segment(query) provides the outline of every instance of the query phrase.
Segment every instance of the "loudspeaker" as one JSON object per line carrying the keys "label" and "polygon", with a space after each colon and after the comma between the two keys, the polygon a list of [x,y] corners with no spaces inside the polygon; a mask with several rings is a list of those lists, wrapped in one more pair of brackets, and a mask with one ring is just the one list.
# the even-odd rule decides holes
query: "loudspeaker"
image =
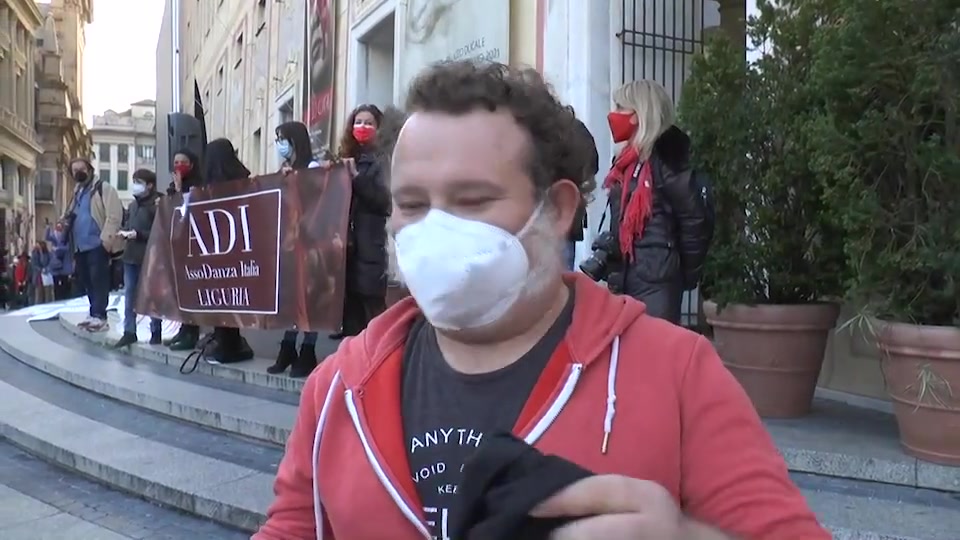
{"label": "loudspeaker", "polygon": [[169,153],[168,157],[167,170],[172,170],[175,153],[184,148],[191,151],[202,161],[206,142],[204,138],[204,130],[200,121],[192,115],[181,113],[169,113],[167,117]]}

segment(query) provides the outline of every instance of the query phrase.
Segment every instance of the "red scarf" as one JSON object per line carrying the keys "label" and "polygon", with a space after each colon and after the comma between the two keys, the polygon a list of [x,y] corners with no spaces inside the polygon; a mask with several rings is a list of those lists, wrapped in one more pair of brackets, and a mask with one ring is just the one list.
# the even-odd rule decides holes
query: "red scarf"
{"label": "red scarf", "polygon": [[621,187],[619,238],[621,254],[627,261],[633,261],[633,244],[635,240],[641,237],[647,220],[651,216],[653,205],[653,177],[649,159],[641,167],[636,188],[631,198],[629,184],[635,169],[640,160],[638,152],[631,144],[621,152],[607,176],[604,183],[604,188],[608,190],[616,185]]}

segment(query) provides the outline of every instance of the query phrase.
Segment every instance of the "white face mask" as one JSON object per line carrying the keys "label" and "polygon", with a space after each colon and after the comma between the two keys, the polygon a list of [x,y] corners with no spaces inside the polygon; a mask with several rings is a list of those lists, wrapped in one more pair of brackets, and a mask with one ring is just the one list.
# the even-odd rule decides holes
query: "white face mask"
{"label": "white face mask", "polygon": [[134,182],[131,186],[130,191],[135,196],[140,196],[146,193],[147,189],[146,185],[138,182]]}
{"label": "white face mask", "polygon": [[517,235],[487,223],[461,218],[437,209],[431,209],[421,221],[406,226],[396,234],[396,253],[398,268],[409,290],[427,319],[434,327],[444,330],[460,330],[478,328],[494,323],[505,315],[521,296],[529,280],[530,262],[526,251],[520,240],[538,217],[542,208],[542,203]]}

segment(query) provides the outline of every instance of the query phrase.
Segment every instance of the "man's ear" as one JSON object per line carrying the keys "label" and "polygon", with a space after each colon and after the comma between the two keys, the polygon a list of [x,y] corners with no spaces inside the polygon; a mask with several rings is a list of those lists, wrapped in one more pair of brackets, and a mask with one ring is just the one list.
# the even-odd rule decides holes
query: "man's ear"
{"label": "man's ear", "polygon": [[548,197],[556,215],[556,231],[559,235],[564,236],[568,233],[576,217],[579,208],[583,201],[583,197],[576,183],[568,179],[563,179],[554,183],[548,192]]}

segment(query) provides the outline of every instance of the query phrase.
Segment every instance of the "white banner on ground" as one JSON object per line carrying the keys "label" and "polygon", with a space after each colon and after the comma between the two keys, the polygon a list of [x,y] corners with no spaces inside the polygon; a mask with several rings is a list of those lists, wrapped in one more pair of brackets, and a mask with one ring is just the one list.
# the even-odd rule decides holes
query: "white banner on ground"
{"label": "white banner on ground", "polygon": [[[36,322],[56,320],[63,314],[83,314],[89,312],[89,300],[85,297],[67,300],[35,305],[5,313],[1,316],[26,317],[28,322]],[[125,305],[123,292],[111,293],[108,303],[108,312],[111,325],[111,331],[115,333],[122,333],[123,314]],[[150,318],[145,316],[137,316],[137,334],[144,340],[149,339],[150,333]],[[164,339],[170,338],[179,331],[180,323],[175,321],[162,321],[161,332]]]}

